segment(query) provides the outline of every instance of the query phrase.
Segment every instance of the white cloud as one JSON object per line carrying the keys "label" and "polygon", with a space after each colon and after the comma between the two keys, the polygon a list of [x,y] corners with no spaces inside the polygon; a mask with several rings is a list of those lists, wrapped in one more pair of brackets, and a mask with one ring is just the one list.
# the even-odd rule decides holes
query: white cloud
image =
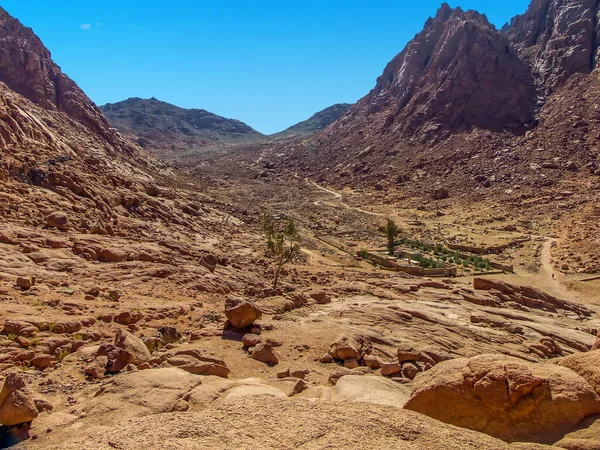
{"label": "white cloud", "polygon": [[91,27],[91,25],[89,24],[81,24],[81,29],[84,30],[89,30]]}
{"label": "white cloud", "polygon": [[101,27],[102,25],[102,23],[101,22],[97,22],[96,25],[97,27]]}

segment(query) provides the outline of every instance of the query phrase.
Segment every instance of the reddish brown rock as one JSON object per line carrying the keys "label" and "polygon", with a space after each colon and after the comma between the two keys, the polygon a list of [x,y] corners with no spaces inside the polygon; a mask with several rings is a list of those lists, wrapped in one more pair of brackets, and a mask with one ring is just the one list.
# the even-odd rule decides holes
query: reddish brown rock
{"label": "reddish brown rock", "polygon": [[262,317],[262,313],[254,303],[235,296],[229,296],[225,303],[225,313],[232,326],[238,329],[243,329],[253,324],[254,322]]}
{"label": "reddish brown rock", "polygon": [[600,413],[600,398],[586,380],[571,370],[551,364],[534,364],[502,355],[482,355],[471,358],[462,358],[440,363],[415,379],[412,394],[405,407],[444,422],[480,431],[510,442],[517,441],[552,442],[589,415]]}
{"label": "reddish brown rock", "polygon": [[372,349],[372,344],[370,339],[368,336],[352,332],[348,332],[337,336],[335,341],[331,346],[329,352],[334,359],[343,360],[354,358],[355,359],[361,359],[366,355],[371,353]]}
{"label": "reddish brown rock", "polygon": [[7,375],[0,393],[0,424],[8,426],[12,426],[30,422],[38,416],[38,411],[32,398],[21,375],[15,372],[12,372]]}
{"label": "reddish brown rock", "polygon": [[276,365],[279,361],[273,350],[273,347],[269,344],[265,344],[259,343],[254,349],[251,354],[251,357],[256,360],[269,364]]}

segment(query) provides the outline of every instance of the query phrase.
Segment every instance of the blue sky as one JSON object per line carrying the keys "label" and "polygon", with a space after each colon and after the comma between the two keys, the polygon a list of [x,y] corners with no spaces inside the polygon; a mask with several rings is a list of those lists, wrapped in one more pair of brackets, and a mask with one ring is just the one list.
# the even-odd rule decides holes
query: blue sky
{"label": "blue sky", "polygon": [[[404,1],[400,0],[174,0],[116,1],[86,2],[79,0],[3,0],[1,6],[38,34],[63,70],[76,81],[97,104],[111,103],[130,97],[153,97],[184,107],[202,108],[221,115],[241,120],[263,133],[277,132],[334,103],[354,102],[369,92],[386,65],[422,27],[426,19],[436,14],[441,0]],[[459,0],[448,2],[453,6],[480,11],[499,27],[515,15],[525,12],[529,0],[480,1]]]}

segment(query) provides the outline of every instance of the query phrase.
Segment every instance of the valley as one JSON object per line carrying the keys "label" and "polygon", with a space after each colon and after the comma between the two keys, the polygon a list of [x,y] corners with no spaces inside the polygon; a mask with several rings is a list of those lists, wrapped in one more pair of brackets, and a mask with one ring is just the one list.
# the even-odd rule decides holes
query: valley
{"label": "valley", "polygon": [[[499,31],[481,14],[444,5],[384,71],[374,90],[354,105],[335,105],[280,133],[266,137],[241,122],[198,109],[182,109],[154,99],[132,99],[98,108],[58,66],[35,33],[0,8],[0,155],[0,448],[28,449],[233,449],[451,448],[462,449],[595,449],[600,445],[600,284],[599,135],[600,81],[597,70],[579,63],[588,56],[571,38],[597,49],[593,5],[583,0],[534,0],[528,12]],[[562,25],[574,13],[573,26],[544,29],[541,9]],[[541,71],[531,60],[555,65],[555,70]]]}

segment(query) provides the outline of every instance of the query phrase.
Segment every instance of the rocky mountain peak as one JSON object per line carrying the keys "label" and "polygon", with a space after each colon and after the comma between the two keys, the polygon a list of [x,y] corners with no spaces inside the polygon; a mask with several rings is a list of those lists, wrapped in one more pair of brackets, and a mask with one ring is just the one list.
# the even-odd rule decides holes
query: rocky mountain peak
{"label": "rocky mountain peak", "polygon": [[372,92],[358,103],[349,113],[350,118],[364,115],[377,116],[380,131],[427,140],[473,128],[497,130],[524,130],[533,119],[535,91],[531,75],[527,67],[511,47],[506,37],[493,27],[485,16],[474,11],[466,11],[443,4],[435,17],[428,20],[423,30],[387,66]]}

